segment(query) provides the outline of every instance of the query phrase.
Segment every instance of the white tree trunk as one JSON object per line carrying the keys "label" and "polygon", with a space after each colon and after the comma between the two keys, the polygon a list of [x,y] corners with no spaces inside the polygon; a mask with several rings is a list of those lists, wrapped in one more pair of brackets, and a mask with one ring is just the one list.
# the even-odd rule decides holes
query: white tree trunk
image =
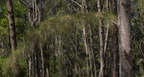
{"label": "white tree trunk", "polygon": [[130,13],[130,0],[117,0],[118,17],[119,35],[119,39],[120,37],[119,42],[119,48],[120,54],[119,52],[120,56],[120,69],[119,67],[120,71],[119,71],[120,73],[120,77],[133,77],[132,63],[131,52],[131,33],[130,26],[131,28],[130,18],[131,14]]}

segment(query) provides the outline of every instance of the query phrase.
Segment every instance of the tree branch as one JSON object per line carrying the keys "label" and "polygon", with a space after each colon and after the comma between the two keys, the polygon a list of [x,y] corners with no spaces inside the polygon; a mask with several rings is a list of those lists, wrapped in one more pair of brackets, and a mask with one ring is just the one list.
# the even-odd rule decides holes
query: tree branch
{"label": "tree branch", "polygon": [[24,1],[19,0],[22,4],[26,6],[26,8],[30,9],[30,6],[23,2]]}
{"label": "tree branch", "polygon": [[70,0],[75,3],[79,6],[82,7],[82,5],[81,5],[77,2],[73,0]]}

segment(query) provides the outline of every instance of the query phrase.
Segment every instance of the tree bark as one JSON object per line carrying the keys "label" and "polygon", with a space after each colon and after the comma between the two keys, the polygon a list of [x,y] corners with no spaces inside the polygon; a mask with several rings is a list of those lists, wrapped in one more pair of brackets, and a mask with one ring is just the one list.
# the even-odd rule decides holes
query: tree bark
{"label": "tree bark", "polygon": [[94,77],[97,77],[97,72],[95,71],[97,71],[96,67],[96,63],[95,58],[96,60],[95,54],[93,48],[93,38],[92,27],[89,23],[89,27],[90,39],[90,48],[92,59],[93,63],[93,67],[94,71],[93,69],[94,73]]}
{"label": "tree bark", "polygon": [[117,0],[118,17],[119,35],[119,39],[120,37],[119,42],[119,48],[120,54],[119,52],[120,56],[119,54],[120,58],[120,66],[119,70],[120,74],[120,77],[133,77],[132,61],[132,57],[131,46],[131,31],[130,26],[131,28],[130,17],[131,16],[130,9],[130,0]]}
{"label": "tree bark", "polygon": [[[16,40],[16,36],[15,23],[14,18],[13,5],[12,0],[9,0],[7,1],[8,13],[9,26],[10,34],[10,41],[12,53],[14,53],[14,52],[16,49],[17,44]],[[12,71],[14,75],[14,77],[19,77],[19,70],[18,66],[14,64],[13,68],[12,66]]]}
{"label": "tree bark", "polygon": [[45,64],[44,66],[45,63],[43,53],[43,49],[41,44],[40,42],[40,46],[41,58],[41,73],[42,71],[41,77],[45,77]]}
{"label": "tree bark", "polygon": [[90,76],[89,71],[89,59],[88,61],[89,56],[88,45],[87,46],[86,36],[85,27],[83,23],[83,38],[84,44],[86,55],[86,68],[87,76]]}
{"label": "tree bark", "polygon": [[9,22],[10,34],[10,40],[12,52],[14,52],[16,48],[17,45],[16,40],[16,36],[15,23],[14,18],[13,7],[12,0],[8,0],[7,2],[8,10],[8,18]]}
{"label": "tree bark", "polygon": [[[91,67],[92,69],[92,63],[90,59],[90,53],[89,48],[87,43],[86,30],[84,22],[84,20],[82,20],[82,24],[83,34],[83,40],[86,54],[86,69],[87,77],[89,77],[92,72],[88,71],[90,70]],[[81,9],[82,13],[88,13],[86,2],[85,0],[82,0],[82,4],[80,5],[82,5]]]}
{"label": "tree bark", "polygon": [[[99,32],[100,46],[100,66],[99,77],[104,77],[104,42],[103,37],[104,39],[103,34],[104,36],[103,32],[104,34],[103,29],[103,28],[101,19],[99,19]],[[98,13],[99,12],[101,12],[101,9],[100,0],[97,0]]]}

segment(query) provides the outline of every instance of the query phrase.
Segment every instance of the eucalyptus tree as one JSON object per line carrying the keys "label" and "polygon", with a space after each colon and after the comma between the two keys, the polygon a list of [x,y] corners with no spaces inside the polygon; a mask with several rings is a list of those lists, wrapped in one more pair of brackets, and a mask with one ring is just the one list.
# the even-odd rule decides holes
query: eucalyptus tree
{"label": "eucalyptus tree", "polygon": [[[103,21],[99,20],[99,32],[100,46],[100,66],[99,77],[104,77],[104,34],[103,29],[102,22]],[[97,0],[97,4],[98,12],[101,13],[101,1],[99,0]]]}
{"label": "eucalyptus tree", "polygon": [[[12,52],[13,54],[14,52],[15,51],[17,46],[16,35],[16,31],[14,18],[13,5],[12,0],[9,0],[7,1],[8,13],[9,26],[10,32],[10,40]],[[12,71],[15,77],[19,77],[19,71],[18,66],[14,65],[14,68],[13,66]]]}
{"label": "eucalyptus tree", "polygon": [[120,59],[119,76],[122,77],[133,77],[134,74],[132,66],[132,52],[131,43],[132,45],[131,40],[131,28],[130,30],[131,26],[131,16],[130,18],[131,14],[130,1],[131,0],[117,0],[118,17],[118,21],[119,33],[119,39],[120,37],[119,42],[120,42],[119,44],[119,48],[120,54],[119,52],[120,56],[119,54]]}
{"label": "eucalyptus tree", "polygon": [[9,21],[10,33],[10,39],[12,51],[13,53],[15,50],[17,45],[16,40],[16,33],[15,29],[16,31],[15,26],[14,16],[13,9],[12,0],[9,0],[7,1],[8,5],[8,17]]}

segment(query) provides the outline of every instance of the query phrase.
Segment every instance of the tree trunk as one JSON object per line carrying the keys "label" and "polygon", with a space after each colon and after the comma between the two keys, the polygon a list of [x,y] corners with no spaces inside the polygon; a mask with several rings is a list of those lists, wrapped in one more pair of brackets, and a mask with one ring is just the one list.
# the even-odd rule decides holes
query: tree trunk
{"label": "tree trunk", "polygon": [[13,7],[12,0],[8,0],[7,2],[8,8],[8,18],[9,22],[10,34],[10,40],[12,52],[14,52],[16,48],[17,44],[16,43],[16,34],[15,25],[14,18]]}
{"label": "tree trunk", "polygon": [[130,56],[132,56],[131,49],[131,36],[130,32],[131,34],[130,26],[131,28],[130,18],[131,14],[130,9],[130,0],[117,0],[118,17],[119,35],[119,39],[120,37],[119,42],[120,42],[119,44],[119,48],[120,54],[119,52],[120,56],[119,54],[120,58],[120,69],[119,67],[120,71],[119,69],[120,75],[120,77],[133,77],[132,61],[132,57]]}
{"label": "tree trunk", "polygon": [[[86,54],[86,69],[87,77],[89,77],[91,75],[92,76],[93,75],[91,71],[89,73],[90,68],[92,68],[92,63],[90,59],[90,51],[87,43],[86,30],[84,22],[84,20],[82,20],[82,24],[83,34],[83,40]],[[85,0],[82,0],[82,5],[81,9],[82,13],[88,13],[86,2]]]}
{"label": "tree trunk", "polygon": [[[16,49],[17,44],[16,41],[16,35],[15,24],[14,19],[13,6],[12,0],[9,0],[7,1],[8,13],[9,26],[10,32],[10,41],[12,53],[14,53],[14,52]],[[14,75],[14,77],[19,77],[19,73],[18,66],[14,64],[13,68],[12,66],[12,71]]]}
{"label": "tree trunk", "polygon": [[[103,34],[104,36],[103,32],[104,34],[103,29],[102,22],[99,18],[99,32],[100,46],[100,66],[99,77],[104,77],[104,42],[103,37],[104,39]],[[98,13],[99,12],[101,12],[101,9],[100,0],[97,0]]]}
{"label": "tree trunk", "polygon": [[84,44],[86,55],[86,68],[87,76],[90,76],[89,71],[89,59],[88,61],[89,56],[88,47],[87,43],[86,38],[85,26],[83,24],[83,38]]}
{"label": "tree trunk", "polygon": [[90,39],[90,48],[92,59],[93,63],[93,67],[94,71],[93,69],[94,73],[94,77],[97,77],[97,72],[95,71],[97,71],[96,67],[96,63],[95,58],[96,60],[95,54],[93,48],[93,38],[92,27],[89,23],[89,27]]}
{"label": "tree trunk", "polygon": [[40,46],[41,56],[41,69],[42,67],[41,72],[42,72],[41,77],[45,77],[45,64],[44,66],[45,63],[43,53],[43,49],[41,44],[40,42]]}

